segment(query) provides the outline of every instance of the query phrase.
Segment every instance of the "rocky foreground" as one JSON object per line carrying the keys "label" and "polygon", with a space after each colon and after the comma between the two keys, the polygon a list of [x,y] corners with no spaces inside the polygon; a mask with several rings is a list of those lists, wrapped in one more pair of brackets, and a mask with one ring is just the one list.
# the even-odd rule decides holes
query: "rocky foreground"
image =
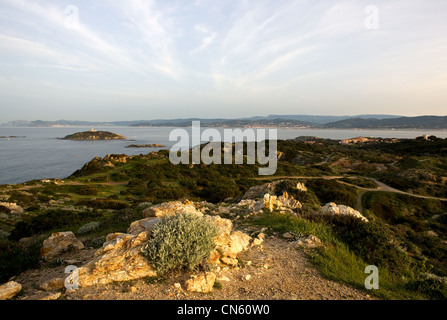
{"label": "rocky foreground", "polygon": [[[56,267],[36,270],[28,270],[0,287],[0,299],[40,300],[63,299],[271,299],[370,299],[366,293],[323,278],[306,260],[305,251],[326,245],[314,236],[303,237],[289,233],[279,235],[275,234],[268,236],[265,228],[250,226],[235,228],[234,222],[267,211],[275,210],[294,215],[302,204],[286,194],[277,197],[265,192],[273,185],[268,184],[250,189],[240,202],[231,204],[222,203],[218,205],[205,202],[177,201],[148,206],[143,212],[144,218],[133,222],[125,233],[110,233],[100,249],[87,248],[72,232],[58,232],[45,240],[40,252],[42,260],[61,262]],[[218,233],[214,240],[215,247],[207,261],[207,269],[193,273],[184,271],[171,272],[168,277],[161,277],[152,265],[141,253],[142,246],[151,238],[152,229],[164,216],[175,215],[181,213],[189,213],[201,217],[217,227]],[[366,218],[351,208],[330,203],[314,214],[331,215],[353,215],[367,223]],[[305,191],[305,186],[298,183],[297,188]]]}

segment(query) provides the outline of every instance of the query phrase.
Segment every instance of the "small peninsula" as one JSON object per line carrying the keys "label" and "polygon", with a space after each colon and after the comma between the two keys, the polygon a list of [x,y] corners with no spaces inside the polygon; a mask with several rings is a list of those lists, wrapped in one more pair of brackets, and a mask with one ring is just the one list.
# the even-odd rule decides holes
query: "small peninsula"
{"label": "small peninsula", "polygon": [[72,140],[81,141],[102,140],[122,140],[126,139],[126,137],[122,135],[113,133],[106,131],[98,131],[91,129],[90,131],[80,132],[65,136],[62,140]]}

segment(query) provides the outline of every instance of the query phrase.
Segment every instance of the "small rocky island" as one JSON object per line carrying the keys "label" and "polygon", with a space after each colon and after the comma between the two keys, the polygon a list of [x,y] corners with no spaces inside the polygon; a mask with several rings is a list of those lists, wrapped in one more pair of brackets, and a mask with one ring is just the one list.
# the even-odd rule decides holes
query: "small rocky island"
{"label": "small rocky island", "polygon": [[126,146],[126,148],[164,148],[165,146],[161,144],[133,144]]}
{"label": "small rocky island", "polygon": [[126,137],[122,135],[113,133],[106,131],[98,131],[91,129],[90,131],[80,132],[69,135],[63,138],[60,139],[65,140],[75,140],[80,141],[101,140],[122,140],[126,139]]}
{"label": "small rocky island", "polygon": [[18,136],[12,135],[14,136],[0,136],[0,139],[9,139],[7,140],[11,139],[24,138],[27,138],[24,136]]}

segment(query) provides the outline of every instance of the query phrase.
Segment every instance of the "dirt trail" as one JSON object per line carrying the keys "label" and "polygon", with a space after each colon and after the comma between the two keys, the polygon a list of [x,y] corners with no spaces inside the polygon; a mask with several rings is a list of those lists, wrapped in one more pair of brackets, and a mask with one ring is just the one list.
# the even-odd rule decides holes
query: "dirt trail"
{"label": "dirt trail", "polygon": [[370,180],[376,183],[379,186],[376,188],[366,188],[358,186],[348,183],[344,181],[337,181],[337,182],[354,187],[360,190],[357,199],[357,206],[356,210],[363,214],[363,197],[366,192],[389,192],[401,194],[424,199],[430,199],[442,201],[447,201],[447,199],[445,198],[421,195],[414,194],[396,189],[381,182],[376,179],[372,178],[362,177],[362,178]]}
{"label": "dirt trail", "polygon": [[[356,210],[362,213],[363,209],[363,195],[367,192],[389,192],[401,194],[424,199],[429,199],[443,201],[447,201],[447,198],[438,197],[421,195],[414,194],[396,189],[381,182],[376,179],[367,177],[347,176],[320,176],[316,177],[302,176],[275,176],[273,177],[267,177],[253,178],[254,180],[291,179],[318,179],[335,180],[339,183],[354,187],[361,191],[357,198],[357,206]],[[376,188],[366,188],[362,187],[343,181],[337,180],[344,178],[362,178],[370,180],[376,183],[379,186]]]}
{"label": "dirt trail", "polygon": [[[75,181],[71,181],[69,182],[59,182],[58,185],[61,186],[68,186],[72,185],[77,186],[98,185],[115,186],[119,186],[126,185],[129,183],[127,182],[116,182],[112,181],[108,182],[95,182],[83,183]],[[44,184],[36,184],[38,185],[25,186],[18,188],[13,188],[6,191],[23,191],[40,188],[44,186]]]}

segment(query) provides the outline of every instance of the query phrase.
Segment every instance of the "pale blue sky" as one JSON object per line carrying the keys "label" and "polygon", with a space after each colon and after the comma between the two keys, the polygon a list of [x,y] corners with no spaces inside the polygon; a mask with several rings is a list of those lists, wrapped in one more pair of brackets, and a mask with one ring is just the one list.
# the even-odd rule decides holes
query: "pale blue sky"
{"label": "pale blue sky", "polygon": [[[122,120],[199,117],[205,118],[222,117],[230,118],[273,114],[313,114],[350,115],[370,113],[412,115],[434,114],[447,115],[447,0],[370,0],[366,1],[306,0],[289,1],[271,0],[103,0],[52,0],[42,1],[20,0],[0,0],[0,123],[16,119],[33,120]],[[364,23],[378,22],[378,29],[367,28]],[[368,5],[378,10],[378,17],[367,9]]]}

